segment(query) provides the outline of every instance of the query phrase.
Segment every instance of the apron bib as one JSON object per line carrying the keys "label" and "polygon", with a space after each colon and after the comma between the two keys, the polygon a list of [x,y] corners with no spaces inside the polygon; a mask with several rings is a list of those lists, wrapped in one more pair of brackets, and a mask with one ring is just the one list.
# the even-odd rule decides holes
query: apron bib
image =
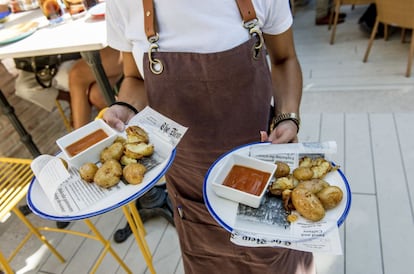
{"label": "apron bib", "polygon": [[[180,242],[184,266],[186,273],[210,273],[217,268],[223,273],[281,273],[286,274],[295,273],[297,269],[303,270],[304,266],[313,266],[313,258],[311,253],[279,248],[245,248],[230,243],[230,234],[220,226],[211,216],[204,205],[202,189],[205,175],[208,169],[220,155],[237,146],[260,140],[260,131],[268,128],[270,105],[272,94],[272,81],[264,50],[254,50],[259,40],[253,38],[232,49],[216,53],[154,52],[143,54],[145,84],[149,105],[154,109],[188,128],[186,133],[178,145],[176,156],[166,175],[168,192],[174,207],[174,219]],[[162,62],[163,68],[161,73],[154,73],[151,68],[154,60]],[[302,271],[297,273],[315,273]],[[242,16],[245,9],[240,9]],[[297,268],[300,263],[302,268]]]}

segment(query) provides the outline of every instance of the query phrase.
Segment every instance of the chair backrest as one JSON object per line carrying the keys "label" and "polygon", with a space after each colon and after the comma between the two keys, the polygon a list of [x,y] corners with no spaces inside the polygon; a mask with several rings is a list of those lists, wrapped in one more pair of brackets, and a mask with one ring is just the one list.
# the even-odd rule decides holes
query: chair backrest
{"label": "chair backrest", "polygon": [[403,28],[407,28],[411,29],[414,28],[414,0],[376,0],[377,14],[379,21],[383,23],[392,25],[396,25]]}
{"label": "chair backrest", "polygon": [[31,159],[26,159],[8,158],[0,157],[0,219],[2,219],[19,201],[25,197],[28,188],[32,178],[33,174],[31,170],[30,165],[32,161]]}

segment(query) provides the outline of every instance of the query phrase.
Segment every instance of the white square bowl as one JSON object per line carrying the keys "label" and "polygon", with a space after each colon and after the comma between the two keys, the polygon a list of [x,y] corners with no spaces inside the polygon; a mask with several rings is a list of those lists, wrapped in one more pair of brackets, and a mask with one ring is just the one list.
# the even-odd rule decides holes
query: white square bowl
{"label": "white square bowl", "polygon": [[[276,164],[237,154],[233,154],[226,158],[226,160],[218,171],[216,176],[212,182],[212,187],[215,192],[218,196],[256,208],[259,207],[271,181],[277,166]],[[269,178],[258,196],[244,191],[239,190],[235,188],[223,185],[224,180],[231,170],[234,165],[238,165],[247,167],[255,169],[260,171],[265,172],[270,174]]]}
{"label": "white square bowl", "polygon": [[[64,158],[74,167],[78,168],[87,162],[91,162],[95,163],[99,161],[101,151],[106,147],[110,146],[114,141],[118,135],[116,131],[113,129],[101,119],[98,119],[80,128],[75,130],[68,134],[58,139],[56,142],[58,146],[63,153],[65,157]],[[104,139],[94,144],[72,157],[66,149],[68,146],[96,131],[102,129],[108,136]]]}

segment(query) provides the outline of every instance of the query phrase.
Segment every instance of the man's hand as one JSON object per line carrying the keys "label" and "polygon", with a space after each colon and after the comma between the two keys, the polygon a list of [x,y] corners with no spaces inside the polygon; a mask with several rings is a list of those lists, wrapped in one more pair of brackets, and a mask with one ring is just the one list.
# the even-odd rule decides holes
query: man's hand
{"label": "man's hand", "polygon": [[113,105],[106,110],[103,116],[103,119],[113,128],[119,131],[124,131],[125,129],[125,125],[135,114],[133,111],[123,106],[119,105]]}
{"label": "man's hand", "polygon": [[260,133],[261,137],[261,142],[270,142],[274,144],[289,143],[296,143],[298,142],[297,131],[298,130],[297,126],[293,121],[287,120],[286,121],[280,122],[276,128],[268,135],[265,131],[261,131]]}

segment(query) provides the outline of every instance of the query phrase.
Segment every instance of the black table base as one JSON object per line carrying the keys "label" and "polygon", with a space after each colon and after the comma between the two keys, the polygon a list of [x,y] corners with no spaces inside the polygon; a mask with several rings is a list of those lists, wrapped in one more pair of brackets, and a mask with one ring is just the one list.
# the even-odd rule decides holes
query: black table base
{"label": "black table base", "polygon": [[19,119],[15,113],[14,109],[9,103],[7,99],[1,90],[0,91],[0,106],[3,112],[8,118],[11,123],[19,135],[21,141],[26,147],[32,155],[34,157],[36,157],[40,155],[40,151],[39,150],[33,141],[31,136],[26,130]]}
{"label": "black table base", "polygon": [[[156,186],[154,187],[141,197],[136,200],[136,206],[140,215],[141,219],[144,223],[148,220],[155,217],[163,217],[174,226],[173,214],[172,205],[168,197],[165,185],[160,186]],[[115,232],[114,237],[114,241],[118,243],[124,242],[132,233],[132,231],[128,223],[127,223],[124,228],[119,229]]]}

